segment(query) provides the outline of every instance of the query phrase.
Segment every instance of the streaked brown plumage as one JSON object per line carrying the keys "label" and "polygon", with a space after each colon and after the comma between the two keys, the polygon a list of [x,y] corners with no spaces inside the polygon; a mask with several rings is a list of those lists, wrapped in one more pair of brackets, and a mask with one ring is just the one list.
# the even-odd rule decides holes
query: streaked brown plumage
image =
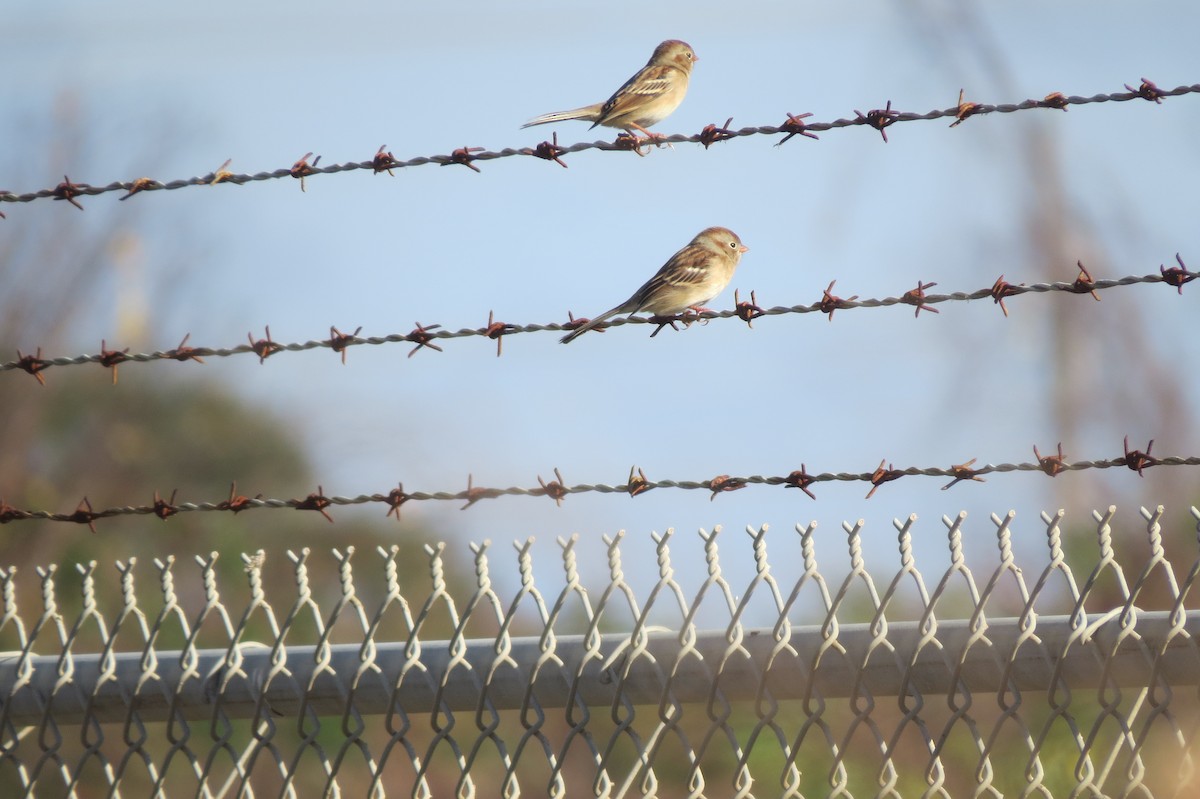
{"label": "streaked brown plumage", "polygon": [[650,136],[647,128],[665,119],[679,106],[686,94],[693,64],[697,59],[690,45],[678,40],[668,40],[659,44],[647,64],[616,91],[607,101],[569,110],[544,114],[528,121],[522,128],[566,120],[583,120],[592,122],[593,128],[599,125],[626,130],[631,133],[635,130]]}
{"label": "streaked brown plumage", "polygon": [[644,311],[657,316],[668,316],[678,314],[689,308],[695,309],[717,296],[730,282],[743,253],[749,251],[736,234],[724,227],[710,227],[697,234],[690,243],[676,253],[660,268],[656,274],[623,303],[590,320],[561,339],[561,343],[568,343],[612,316]]}

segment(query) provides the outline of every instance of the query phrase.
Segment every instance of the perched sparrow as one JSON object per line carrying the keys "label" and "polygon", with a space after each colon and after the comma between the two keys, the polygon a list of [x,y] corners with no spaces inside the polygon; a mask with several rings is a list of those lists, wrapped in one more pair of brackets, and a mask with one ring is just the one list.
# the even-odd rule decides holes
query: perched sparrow
{"label": "perched sparrow", "polygon": [[592,122],[593,128],[599,125],[623,129],[632,134],[634,129],[654,138],[646,128],[666,119],[680,104],[686,93],[693,62],[697,59],[690,45],[678,40],[667,40],[658,45],[647,64],[615,92],[607,101],[571,110],[549,113],[534,118],[521,127],[527,127],[565,120],[583,120]]}
{"label": "perched sparrow", "polygon": [[725,289],[731,279],[743,253],[749,251],[736,234],[724,227],[711,227],[702,231],[687,245],[672,256],[655,275],[623,303],[590,320],[560,339],[565,344],[612,316],[646,311],[655,316],[671,316],[690,308],[701,312],[703,303],[712,299]]}

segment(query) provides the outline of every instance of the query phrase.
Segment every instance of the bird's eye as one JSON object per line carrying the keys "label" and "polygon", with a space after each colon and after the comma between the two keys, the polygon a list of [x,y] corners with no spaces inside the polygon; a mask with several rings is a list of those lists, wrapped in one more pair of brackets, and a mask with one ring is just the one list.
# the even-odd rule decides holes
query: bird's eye
{"label": "bird's eye", "polygon": [[736,241],[731,241],[730,240],[729,245],[732,249],[737,249],[738,245]]}

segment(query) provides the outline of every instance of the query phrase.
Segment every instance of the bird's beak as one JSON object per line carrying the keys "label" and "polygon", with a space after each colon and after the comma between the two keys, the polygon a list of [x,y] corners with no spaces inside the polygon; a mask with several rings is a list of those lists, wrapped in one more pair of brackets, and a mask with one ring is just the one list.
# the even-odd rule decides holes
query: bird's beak
{"label": "bird's beak", "polygon": [[739,245],[739,253],[743,253],[743,254],[749,251],[749,248],[744,245]]}

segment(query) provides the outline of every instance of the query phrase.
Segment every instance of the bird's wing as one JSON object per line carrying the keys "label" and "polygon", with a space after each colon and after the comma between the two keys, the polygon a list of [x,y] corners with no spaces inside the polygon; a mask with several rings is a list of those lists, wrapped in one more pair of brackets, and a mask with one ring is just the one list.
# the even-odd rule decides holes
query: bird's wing
{"label": "bird's wing", "polygon": [[623,84],[603,105],[597,119],[596,125],[613,116],[618,116],[626,110],[630,104],[643,102],[648,98],[660,96],[671,90],[674,80],[673,69],[659,64],[645,67]]}
{"label": "bird's wing", "polygon": [[685,288],[703,284],[708,278],[710,274],[709,266],[704,258],[696,258],[689,248],[685,248],[674,256],[624,304],[632,312],[645,308],[647,304],[667,290]]}

